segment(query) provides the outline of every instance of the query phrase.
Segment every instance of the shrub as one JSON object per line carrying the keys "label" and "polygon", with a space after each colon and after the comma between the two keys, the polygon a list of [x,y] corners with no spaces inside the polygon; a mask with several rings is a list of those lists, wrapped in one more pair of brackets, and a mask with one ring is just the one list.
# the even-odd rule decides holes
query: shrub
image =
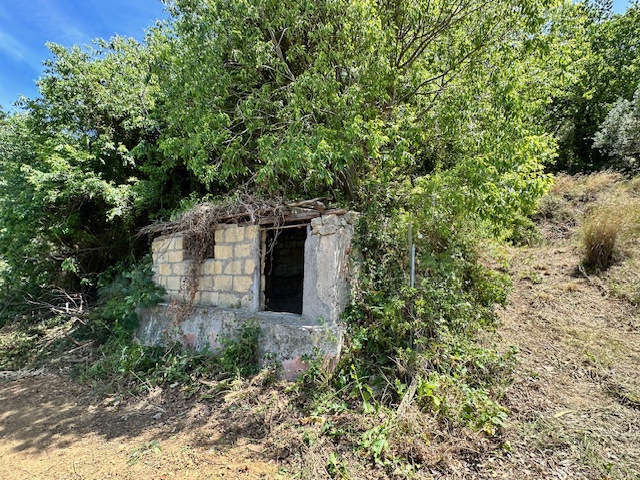
{"label": "shrub", "polygon": [[88,321],[81,330],[80,335],[95,341],[99,344],[106,343],[112,336],[129,341],[138,325],[138,320],[136,311],[137,307],[149,307],[155,305],[163,299],[164,289],[153,282],[153,273],[151,267],[151,259],[147,256],[138,264],[131,266],[118,265],[108,270],[100,276],[98,284],[98,302],[91,311]]}
{"label": "shrub", "polygon": [[[492,435],[498,432],[506,411],[498,404],[501,388],[510,382],[514,354],[498,352],[479,344],[476,338],[480,330],[494,327],[497,321],[493,305],[505,303],[509,284],[506,276],[487,267],[479,261],[479,241],[482,237],[482,228],[465,218],[440,214],[430,207],[414,211],[410,216],[404,212],[371,212],[361,215],[360,248],[364,258],[358,291],[355,300],[345,314],[345,323],[349,326],[348,345],[335,378],[335,386],[360,403],[363,411],[374,410],[374,405],[386,408],[395,408],[411,384],[417,384],[416,401],[421,409],[436,415],[440,420],[457,425],[466,425]],[[413,236],[416,247],[416,282],[413,288],[408,286],[407,230],[410,221],[413,225]]]}
{"label": "shrub", "polygon": [[584,251],[583,264],[588,267],[600,269],[607,269],[614,262],[617,251],[617,241],[626,225],[625,213],[621,209],[621,205],[613,203],[598,206],[591,210],[584,221],[582,232],[582,240]]}
{"label": "shrub", "polygon": [[594,146],[610,156],[613,164],[627,171],[636,172],[640,171],[640,87],[635,92],[631,101],[621,98],[615,103],[600,126],[599,130],[594,137]]}
{"label": "shrub", "polygon": [[531,246],[541,243],[542,238],[535,223],[530,218],[522,216],[514,220],[513,226],[505,239],[515,245],[522,246]]}

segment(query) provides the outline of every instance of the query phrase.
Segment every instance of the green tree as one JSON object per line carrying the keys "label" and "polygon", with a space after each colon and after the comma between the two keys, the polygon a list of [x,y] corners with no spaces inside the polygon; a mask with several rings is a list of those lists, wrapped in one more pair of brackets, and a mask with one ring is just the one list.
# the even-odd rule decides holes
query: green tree
{"label": "green tree", "polygon": [[[444,97],[473,79],[470,72],[499,69],[507,46],[520,46],[543,28],[548,1],[396,2],[346,1],[330,2],[294,2],[290,4],[261,0],[233,2],[178,0],[169,6],[175,18],[173,43],[166,53],[166,64],[162,66],[167,88],[167,125],[160,140],[161,150],[170,158],[185,158],[187,166],[205,185],[234,185],[250,181],[264,190],[280,189],[289,194],[333,193],[335,197],[356,200],[366,198],[367,185],[384,185],[392,179],[423,175],[457,163],[455,156],[436,151],[430,144],[442,145],[442,133],[453,143],[460,139],[441,130],[436,124],[441,113],[433,113]],[[464,104],[463,111],[483,109]],[[476,84],[477,91],[486,85]]]}
{"label": "green tree", "polygon": [[124,259],[139,256],[147,247],[135,237],[136,230],[164,207],[172,208],[186,193],[180,179],[172,180],[172,170],[153,147],[161,126],[152,116],[159,88],[150,66],[154,56],[150,49],[130,39],[115,37],[108,41],[99,40],[95,47],[84,50],[74,47],[68,50],[58,45],[49,45],[55,58],[46,62],[46,71],[39,83],[40,97],[34,100],[22,99],[22,112],[7,116],[0,124],[2,181],[0,185],[0,256],[7,265],[2,274],[5,279],[4,294],[23,302],[27,295],[38,297],[56,287],[74,290],[93,289],[96,276],[110,266]]}
{"label": "green tree", "polygon": [[576,51],[580,54],[572,68],[577,74],[566,90],[555,97],[550,109],[550,126],[559,138],[559,156],[556,169],[573,171],[606,168],[611,165],[609,157],[593,146],[593,137],[612,106],[620,98],[630,100],[636,87],[640,81],[640,58],[637,53],[640,47],[640,4],[634,0],[624,15],[611,15],[610,10],[595,7],[590,3],[577,5],[575,9],[583,11],[566,24],[566,38],[576,45]]}
{"label": "green tree", "polygon": [[634,172],[640,171],[640,87],[635,92],[632,100],[619,99],[613,106],[594,137],[594,146],[610,156],[615,164],[624,169]]}
{"label": "green tree", "polygon": [[36,141],[28,128],[26,115],[13,114],[0,121],[0,205],[0,258],[3,264],[0,274],[2,288],[0,295],[3,304],[2,313],[8,312],[15,304],[24,304],[24,300],[30,295],[36,294],[39,286],[51,284],[52,271],[56,269],[52,260],[52,244],[48,241],[41,241],[44,237],[44,232],[52,228],[43,203],[43,193],[37,191],[30,185],[22,171],[20,166],[32,163]]}

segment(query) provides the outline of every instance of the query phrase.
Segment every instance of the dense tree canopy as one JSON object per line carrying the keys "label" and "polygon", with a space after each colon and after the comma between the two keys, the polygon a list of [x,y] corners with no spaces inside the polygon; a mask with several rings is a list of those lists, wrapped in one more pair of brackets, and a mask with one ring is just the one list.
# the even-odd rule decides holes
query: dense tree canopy
{"label": "dense tree canopy", "polygon": [[18,298],[57,286],[76,290],[94,285],[96,275],[117,262],[140,255],[142,249],[131,238],[137,228],[147,223],[150,215],[159,213],[167,203],[170,208],[189,191],[152,147],[160,128],[152,116],[159,90],[156,78],[151,72],[152,51],[132,40],[117,37],[109,41],[97,41],[95,48],[84,51],[76,47],[69,50],[57,45],[50,45],[54,58],[46,63],[46,73],[39,82],[41,96],[35,100],[22,99],[23,111],[5,118],[0,128],[3,181],[0,185],[0,254],[7,264],[2,274]]}
{"label": "dense tree canopy", "polygon": [[[456,163],[455,152],[438,152],[444,133],[437,123],[444,97],[466,95],[458,90],[490,85],[501,89],[517,75],[528,74],[527,67],[517,74],[507,72],[511,48],[529,55],[522,43],[540,31],[549,2],[487,1],[372,2],[368,1],[296,2],[291,5],[267,1],[219,2],[176,1],[172,7],[175,33],[164,65],[169,129],[159,140],[164,155],[186,159],[189,169],[205,184],[253,182],[267,189],[284,188],[293,194],[332,191],[335,196],[357,200],[367,182],[387,181],[390,174],[421,175]],[[461,115],[482,115],[483,106],[493,102],[481,93],[473,102],[449,106],[459,110]],[[461,140],[455,134],[443,142]]]}

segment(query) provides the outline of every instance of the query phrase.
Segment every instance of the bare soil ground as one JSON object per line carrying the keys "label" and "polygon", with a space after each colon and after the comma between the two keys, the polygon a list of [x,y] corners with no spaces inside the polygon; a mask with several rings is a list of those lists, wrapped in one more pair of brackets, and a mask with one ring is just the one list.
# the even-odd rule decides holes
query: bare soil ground
{"label": "bare soil ground", "polygon": [[242,437],[227,435],[205,405],[186,401],[179,396],[157,390],[142,398],[123,400],[116,397],[100,398],[93,394],[88,387],[56,375],[45,374],[0,382],[0,478],[5,479],[148,479],[256,479],[273,478],[277,472],[277,465],[266,453],[260,443],[247,432]]}

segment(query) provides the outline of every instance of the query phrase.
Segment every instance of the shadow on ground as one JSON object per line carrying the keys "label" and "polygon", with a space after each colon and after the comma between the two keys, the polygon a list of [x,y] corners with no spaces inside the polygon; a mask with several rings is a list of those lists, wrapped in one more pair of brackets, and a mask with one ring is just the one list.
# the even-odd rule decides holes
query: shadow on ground
{"label": "shadow on ground", "polygon": [[86,387],[55,375],[41,375],[12,380],[0,380],[0,438],[5,441],[18,442],[15,449],[19,451],[34,452],[49,448],[66,448],[87,435],[94,434],[106,440],[137,437],[149,430],[154,430],[155,437],[161,439],[181,432],[191,430],[206,423],[208,419],[194,401],[177,400],[171,392],[158,391],[144,398],[136,398],[122,401],[114,397],[103,399],[87,391]]}

